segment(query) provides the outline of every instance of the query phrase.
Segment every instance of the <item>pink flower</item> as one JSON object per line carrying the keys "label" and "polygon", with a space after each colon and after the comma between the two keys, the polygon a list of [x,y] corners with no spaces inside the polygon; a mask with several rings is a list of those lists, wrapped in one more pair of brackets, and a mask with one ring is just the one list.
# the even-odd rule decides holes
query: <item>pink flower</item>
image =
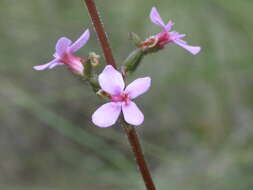
{"label": "pink flower", "polygon": [[107,127],[111,126],[115,124],[122,110],[124,118],[126,122],[132,125],[137,126],[142,124],[144,120],[144,116],[137,106],[132,100],[133,99],[146,92],[150,88],[151,82],[150,77],[141,78],[137,79],[131,83],[125,88],[125,84],[121,73],[116,70],[109,64],[98,77],[99,83],[103,91],[109,94],[111,102],[105,104],[100,107],[96,110],[92,116],[92,120],[94,124],[100,127]]}
{"label": "pink flower", "polygon": [[80,57],[74,55],[74,53],[84,46],[87,42],[89,40],[90,34],[89,30],[87,29],[79,38],[78,40],[73,43],[72,42],[71,40],[65,37],[61,37],[57,42],[55,48],[56,52],[53,55],[54,59],[48,63],[41,65],[32,67],[36,70],[43,70],[47,68],[51,69],[57,66],[61,65],[65,65],[72,71],[78,74],[83,75],[83,71],[84,69],[83,65],[84,59]]}
{"label": "pink flower", "polygon": [[151,10],[150,14],[150,18],[153,23],[161,27],[162,29],[162,31],[154,36],[145,41],[143,45],[148,44],[146,45],[155,44],[153,45],[159,48],[163,48],[166,44],[170,43],[174,43],[180,46],[188,51],[194,55],[200,52],[201,48],[198,46],[192,46],[188,45],[186,41],[182,40],[186,35],[184,34],[179,34],[178,32],[174,31],[170,31],[172,28],[174,24],[172,21],[170,21],[166,24],[165,24],[156,8],[154,6]]}

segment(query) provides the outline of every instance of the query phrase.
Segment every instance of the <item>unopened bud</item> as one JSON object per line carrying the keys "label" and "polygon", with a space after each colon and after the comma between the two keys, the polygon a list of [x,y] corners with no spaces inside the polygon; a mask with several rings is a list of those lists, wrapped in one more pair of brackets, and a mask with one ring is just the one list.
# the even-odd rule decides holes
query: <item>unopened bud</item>
{"label": "unopened bud", "polygon": [[140,63],[145,53],[141,48],[139,48],[135,50],[131,53],[130,54],[125,60],[124,63],[123,73],[131,72],[129,73],[131,73],[135,71]]}
{"label": "unopened bud", "polygon": [[100,56],[94,52],[90,52],[89,54],[89,58],[92,66],[94,67],[98,65],[99,63]]}
{"label": "unopened bud", "polygon": [[141,39],[140,38],[136,33],[132,32],[130,32],[129,35],[129,39],[133,41],[136,46],[139,47],[140,43],[141,43]]}

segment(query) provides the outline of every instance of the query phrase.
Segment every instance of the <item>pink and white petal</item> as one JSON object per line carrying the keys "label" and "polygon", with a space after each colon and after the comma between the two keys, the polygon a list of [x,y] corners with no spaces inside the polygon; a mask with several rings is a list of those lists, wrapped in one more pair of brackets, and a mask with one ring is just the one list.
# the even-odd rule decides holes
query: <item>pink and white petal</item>
{"label": "pink and white petal", "polygon": [[181,39],[177,39],[178,42],[183,44],[187,44],[187,42],[186,41]]}
{"label": "pink and white petal", "polygon": [[43,70],[47,68],[50,68],[50,66],[58,62],[57,61],[55,58],[54,60],[53,60],[50,62],[42,65],[34,66],[33,68],[36,70]]}
{"label": "pink and white petal", "polygon": [[176,31],[172,31],[168,33],[170,34],[172,40],[176,40],[186,43],[185,41],[180,38],[183,38],[187,35],[185,34],[181,34]]}
{"label": "pink and white petal", "polygon": [[136,126],[140,125],[142,124],[144,120],[144,116],[143,114],[134,102],[130,101],[126,104],[124,104],[122,105],[122,109],[125,121],[130,124]]}
{"label": "pink and white petal", "polygon": [[173,36],[176,36],[180,34],[176,31],[174,30],[172,31],[170,31],[169,34]]}
{"label": "pink and white petal", "polygon": [[166,25],[165,27],[166,31],[170,31],[174,25],[175,24],[171,21],[169,21]]}
{"label": "pink and white petal", "polygon": [[152,7],[150,14],[150,19],[153,23],[162,27],[165,28],[165,25],[159,13],[155,7]]}
{"label": "pink and white petal", "polygon": [[61,62],[56,62],[52,64],[49,66],[49,69],[51,69],[57,66],[60,66],[65,64]]}
{"label": "pink and white petal", "polygon": [[83,64],[79,61],[74,61],[72,62],[67,65],[72,71],[81,75],[83,75],[84,68]]}
{"label": "pink and white petal", "polygon": [[98,108],[93,114],[92,117],[92,122],[99,127],[106,128],[104,127],[109,127],[116,123],[117,120],[120,114],[121,110],[121,103],[109,102],[111,103],[107,103]]}
{"label": "pink and white petal", "polygon": [[90,37],[90,33],[88,28],[79,38],[79,39],[74,42],[69,48],[70,53],[71,52],[75,52],[79,50],[81,48],[86,44]]}
{"label": "pink and white petal", "polygon": [[140,78],[135,80],[126,87],[125,92],[126,93],[127,93],[130,99],[133,99],[144,93],[150,88],[151,84],[151,78],[149,77],[143,77],[145,78]]}
{"label": "pink and white petal", "polygon": [[54,55],[55,57],[59,56],[57,57],[61,57],[63,53],[64,54],[67,50],[70,45],[71,45],[72,41],[69,39],[65,37],[61,37],[57,42],[55,47],[56,53]]}
{"label": "pink and white petal", "polygon": [[59,59],[60,59],[59,55],[55,52],[53,55],[54,58]]}
{"label": "pink and white petal", "polygon": [[179,40],[174,40],[174,44],[175,43],[188,51],[194,55],[198,54],[201,50],[201,47],[197,46],[191,46],[186,43],[182,42]]}
{"label": "pink and white petal", "polygon": [[99,76],[98,78],[100,86],[103,90],[112,95],[119,95],[123,90],[125,86],[123,78],[121,73],[115,69],[114,68],[113,66],[109,65],[108,66],[107,65]]}
{"label": "pink and white petal", "polygon": [[175,37],[177,40],[182,42],[186,43],[188,43],[180,38],[182,38],[186,37],[186,34],[177,34]]}

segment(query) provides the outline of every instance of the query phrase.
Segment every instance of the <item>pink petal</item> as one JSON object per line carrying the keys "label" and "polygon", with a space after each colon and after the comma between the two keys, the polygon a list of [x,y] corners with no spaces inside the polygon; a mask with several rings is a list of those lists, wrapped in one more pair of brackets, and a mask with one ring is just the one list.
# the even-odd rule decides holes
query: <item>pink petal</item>
{"label": "pink petal", "polygon": [[178,40],[187,43],[185,41],[180,38],[183,38],[187,35],[185,34],[181,34],[176,31],[172,31],[168,33],[170,34],[170,35],[174,40]]}
{"label": "pink petal", "polygon": [[83,65],[80,61],[76,60],[78,61],[69,62],[69,64],[67,65],[72,71],[77,73],[81,75],[83,75],[84,67]]}
{"label": "pink petal", "polygon": [[176,39],[177,42],[179,43],[186,44],[187,46],[187,42],[184,40],[180,39]]}
{"label": "pink petal", "polygon": [[172,28],[174,24],[172,21],[169,21],[167,25],[165,27],[166,31],[170,31]]}
{"label": "pink petal", "polygon": [[162,27],[165,28],[165,25],[162,19],[163,18],[161,18],[159,13],[155,7],[152,7],[150,14],[150,19],[153,23]]}
{"label": "pink petal", "polygon": [[184,43],[187,43],[185,41],[180,38],[183,38],[187,35],[185,34],[181,34],[174,30],[168,33],[170,34],[172,40],[178,40],[180,43],[180,41]]}
{"label": "pink petal", "polygon": [[57,56],[59,57],[63,55],[61,54],[64,54],[67,50],[71,43],[72,43],[71,40],[65,37],[61,37],[57,42],[56,45],[55,50],[56,48],[56,53],[54,54],[55,58]]}
{"label": "pink petal", "polygon": [[146,77],[144,78],[140,78],[135,80],[126,87],[125,92],[126,93],[127,93],[130,99],[133,99],[144,93],[150,88],[151,83],[151,79],[150,77]]}
{"label": "pink petal", "polygon": [[36,70],[43,70],[47,68],[49,68],[53,65],[57,63],[58,63],[56,59],[55,59],[50,62],[42,65],[34,66],[33,68]]}
{"label": "pink petal", "polygon": [[58,54],[55,52],[53,55],[54,58],[59,58]]}
{"label": "pink petal", "polygon": [[57,66],[60,66],[65,64],[61,62],[56,62],[52,64],[49,66],[49,69],[51,69]]}
{"label": "pink petal", "polygon": [[101,74],[100,74],[98,78],[99,82],[100,85],[103,90],[112,95],[118,95],[123,91],[125,84],[124,86],[124,81],[121,73],[119,72],[110,65],[109,65],[107,66],[106,66]]}
{"label": "pink petal", "polygon": [[144,116],[135,103],[131,101],[130,100],[127,104],[123,104],[122,107],[122,109],[125,121],[130,124],[133,125],[138,126],[136,125],[140,125],[142,124],[144,120]]}
{"label": "pink petal", "polygon": [[116,123],[117,120],[120,114],[121,110],[121,104],[119,103],[110,102],[105,104],[100,107],[93,113],[92,118],[93,123],[99,127],[106,128],[104,127],[109,127]]}
{"label": "pink petal", "polygon": [[79,50],[81,48],[86,44],[90,37],[90,33],[88,28],[79,38],[79,39],[72,44],[69,49],[71,52],[75,52]]}
{"label": "pink petal", "polygon": [[178,40],[174,40],[174,44],[175,43],[185,49],[191,53],[195,55],[199,53],[201,49],[201,47],[197,46],[191,46],[186,43],[185,42],[185,41]]}

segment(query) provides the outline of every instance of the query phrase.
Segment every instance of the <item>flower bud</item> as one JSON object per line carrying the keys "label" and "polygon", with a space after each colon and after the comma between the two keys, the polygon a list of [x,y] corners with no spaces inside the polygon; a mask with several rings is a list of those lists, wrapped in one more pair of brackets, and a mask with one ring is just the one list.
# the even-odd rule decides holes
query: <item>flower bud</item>
{"label": "flower bud", "polygon": [[145,53],[141,48],[137,48],[139,49],[136,49],[131,53],[130,54],[125,60],[123,63],[124,65],[123,72],[125,73],[129,72],[131,73],[135,71],[140,63]]}
{"label": "flower bud", "polygon": [[141,39],[140,38],[136,33],[132,32],[130,32],[129,35],[129,39],[133,41],[136,46],[139,47],[140,43],[141,43]]}
{"label": "flower bud", "polygon": [[89,54],[89,58],[92,66],[94,67],[98,65],[99,63],[100,56],[94,52],[90,52]]}

